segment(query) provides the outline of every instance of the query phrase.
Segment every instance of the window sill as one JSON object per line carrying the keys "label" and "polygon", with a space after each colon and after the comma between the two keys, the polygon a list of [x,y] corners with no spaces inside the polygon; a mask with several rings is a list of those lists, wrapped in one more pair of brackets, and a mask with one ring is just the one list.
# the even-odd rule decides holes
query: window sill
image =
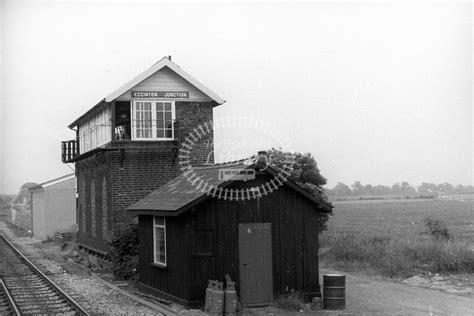
{"label": "window sill", "polygon": [[162,269],[167,269],[167,266],[163,264],[155,263],[150,263],[151,266],[154,267]]}

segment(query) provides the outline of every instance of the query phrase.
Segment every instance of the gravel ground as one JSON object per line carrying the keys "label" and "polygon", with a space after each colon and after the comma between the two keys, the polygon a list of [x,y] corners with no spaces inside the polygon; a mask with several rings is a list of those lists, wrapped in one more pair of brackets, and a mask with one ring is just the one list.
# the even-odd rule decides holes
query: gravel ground
{"label": "gravel ground", "polygon": [[34,237],[28,237],[27,233],[0,220],[0,230],[32,261],[51,279],[55,282],[84,308],[92,314],[121,315],[162,315],[162,314],[143,305],[138,303],[114,290],[107,287],[100,282],[89,275],[88,272],[81,269],[64,269],[63,266],[68,267],[68,265],[63,258],[67,253],[72,251],[72,249],[66,249],[62,250],[60,246],[53,243],[44,243],[40,240]]}

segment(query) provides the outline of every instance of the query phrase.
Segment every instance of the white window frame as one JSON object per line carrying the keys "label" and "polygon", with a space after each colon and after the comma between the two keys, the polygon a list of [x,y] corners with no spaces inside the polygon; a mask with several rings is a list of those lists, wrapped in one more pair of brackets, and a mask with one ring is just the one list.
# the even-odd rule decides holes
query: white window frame
{"label": "white window frame", "polygon": [[81,154],[101,146],[111,141],[111,132],[110,128],[111,114],[111,110],[109,106],[103,110],[92,116],[86,121],[78,126],[79,136],[79,149]]}
{"label": "white window frame", "polygon": [[[175,139],[174,130],[175,123],[176,117],[175,105],[175,101],[167,99],[139,99],[135,100],[132,100],[131,105],[131,116],[132,120],[131,129],[131,136],[132,140],[149,141],[154,141],[158,140],[165,141],[171,141]],[[152,125],[151,130],[152,128],[152,134],[151,138],[137,137],[136,122],[136,102],[151,102]],[[160,138],[162,137],[157,137],[157,117],[156,115],[157,103],[165,103],[171,103],[172,121],[171,136],[170,138],[166,137]]]}
{"label": "white window frame", "polygon": [[[154,264],[156,264],[165,267],[167,266],[167,253],[166,232],[166,217],[162,216],[153,216],[153,258]],[[156,228],[163,228],[164,230],[164,238],[165,252],[164,250],[165,257],[165,261],[163,262],[159,261],[159,258],[157,258],[156,247],[156,241],[157,243],[156,234]],[[163,224],[161,225],[156,223],[156,219],[159,217],[163,217]]]}

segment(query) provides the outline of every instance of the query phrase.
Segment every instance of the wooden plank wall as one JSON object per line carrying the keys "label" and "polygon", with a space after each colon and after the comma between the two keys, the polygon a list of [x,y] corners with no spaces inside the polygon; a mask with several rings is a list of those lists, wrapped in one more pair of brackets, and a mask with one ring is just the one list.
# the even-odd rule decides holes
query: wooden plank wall
{"label": "wooden plank wall", "polygon": [[[267,196],[249,201],[226,201],[211,198],[177,218],[168,217],[167,224],[168,270],[152,269],[149,264],[152,260],[153,245],[152,224],[151,216],[140,216],[140,281],[150,286],[177,296],[189,302],[202,301],[205,295],[205,289],[210,278],[223,281],[226,273],[230,274],[239,291],[238,223],[272,223],[273,281],[273,294],[277,295],[292,289],[305,293],[319,294],[318,267],[318,238],[316,209],[307,199],[286,186]],[[211,256],[198,256],[196,252],[195,237],[198,230],[212,230],[212,246],[213,252]],[[260,176],[257,180],[245,183],[237,182],[233,188],[253,186],[269,179]],[[188,289],[188,293],[183,289]]]}
{"label": "wooden plank wall", "polygon": [[167,260],[167,267],[164,268],[152,265],[153,261],[153,217],[139,215],[139,259],[139,272],[140,270],[139,282],[153,287],[172,296],[188,301],[188,287],[187,278],[188,272],[191,268],[186,255],[189,251],[189,246],[186,242],[186,225],[178,218],[168,217],[166,220]]}
{"label": "wooden plank wall", "polygon": [[131,95],[131,91],[189,91],[189,98],[177,98],[172,100],[181,101],[187,101],[206,102],[211,99],[194,86],[170,69],[165,67],[140,83],[117,98],[118,101],[128,101],[132,100]]}

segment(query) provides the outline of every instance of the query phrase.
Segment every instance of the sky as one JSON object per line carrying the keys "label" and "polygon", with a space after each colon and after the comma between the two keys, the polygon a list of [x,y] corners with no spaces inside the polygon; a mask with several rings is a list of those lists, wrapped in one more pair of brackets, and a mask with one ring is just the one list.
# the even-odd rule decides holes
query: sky
{"label": "sky", "polygon": [[[205,2],[193,3],[69,2],[6,2],[0,4],[1,15],[0,186],[0,193],[16,193],[24,182],[44,182],[71,172],[75,166],[62,164],[60,156],[60,141],[74,139],[75,134],[67,126],[103,98],[163,57],[171,54],[174,62],[224,99],[226,103],[214,109],[214,118],[249,117],[263,120],[287,138],[281,149],[312,153],[330,188],[339,182],[388,185],[404,181],[416,186],[423,182],[473,184],[472,39],[472,7],[471,3],[363,3]],[[278,137],[262,137],[256,128],[216,129],[216,143],[223,144],[230,139],[252,140],[253,145],[239,149],[241,155],[254,154],[260,147],[281,146]],[[216,156],[221,156],[216,145]]]}

